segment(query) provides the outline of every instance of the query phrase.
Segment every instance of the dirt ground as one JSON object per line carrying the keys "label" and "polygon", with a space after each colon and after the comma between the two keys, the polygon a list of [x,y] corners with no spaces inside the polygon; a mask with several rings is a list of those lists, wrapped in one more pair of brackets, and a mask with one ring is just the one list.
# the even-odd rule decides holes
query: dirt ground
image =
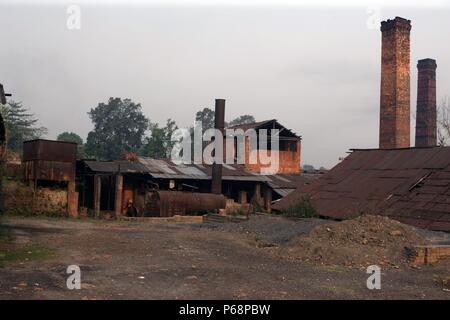
{"label": "dirt ground", "polygon": [[[292,220],[280,217],[262,216],[252,216],[249,222],[237,222],[196,224],[132,222],[6,217],[3,221],[11,241],[0,240],[0,252],[11,252],[3,258],[4,265],[0,267],[0,299],[450,299],[450,292],[443,290],[437,281],[450,276],[450,269],[448,263],[419,268],[382,269],[381,290],[368,290],[365,283],[369,275],[363,270],[332,266],[320,266],[290,258],[280,254],[292,239],[309,232],[316,226],[330,221],[314,219],[302,219]],[[66,286],[66,268],[70,265],[78,265],[81,269],[82,290],[68,290]]]}

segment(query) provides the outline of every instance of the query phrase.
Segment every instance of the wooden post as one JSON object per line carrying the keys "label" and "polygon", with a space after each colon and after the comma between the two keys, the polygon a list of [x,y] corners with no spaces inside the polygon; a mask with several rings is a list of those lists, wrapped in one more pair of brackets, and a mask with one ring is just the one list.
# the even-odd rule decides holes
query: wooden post
{"label": "wooden post", "polygon": [[246,204],[247,202],[247,192],[245,191],[239,191],[238,202],[241,204]]}
{"label": "wooden post", "polygon": [[115,215],[117,219],[119,219],[122,213],[122,209],[123,205],[122,206],[123,186],[123,176],[119,174],[119,175],[116,176],[116,180],[115,197]]}
{"label": "wooden post", "polygon": [[261,186],[258,182],[255,186],[254,199],[258,205],[261,203]]}
{"label": "wooden post", "polygon": [[264,197],[264,207],[266,211],[266,212],[270,214],[272,212],[271,209],[272,196],[272,192],[271,188],[267,187],[265,188]]}
{"label": "wooden post", "polygon": [[68,189],[67,193],[68,197],[68,208],[67,206],[68,211],[68,215],[73,218],[78,218],[78,194],[76,191],[76,185],[75,181],[69,181],[68,184]]}
{"label": "wooden post", "polygon": [[101,176],[97,175],[95,175],[94,178],[94,208],[95,216],[98,217],[100,216],[100,212],[101,194]]}

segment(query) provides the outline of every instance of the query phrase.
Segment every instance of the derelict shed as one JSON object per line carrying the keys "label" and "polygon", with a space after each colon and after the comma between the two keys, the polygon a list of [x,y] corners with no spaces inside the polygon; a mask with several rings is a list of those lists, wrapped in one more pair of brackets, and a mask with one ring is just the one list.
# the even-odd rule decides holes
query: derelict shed
{"label": "derelict shed", "polygon": [[435,147],[433,148],[415,148],[393,149],[354,150],[350,155],[321,178],[308,185],[303,185],[273,206],[275,210],[281,210],[289,207],[300,201],[306,196],[310,196],[317,210],[320,215],[338,219],[347,219],[363,214],[376,214],[387,215],[399,221],[419,227],[437,230],[450,231],[450,147]]}
{"label": "derelict shed", "polygon": [[[119,210],[119,215],[128,200],[132,200],[141,215],[154,216],[156,211],[152,202],[159,197],[152,195],[158,191],[169,190],[173,193],[183,191],[195,201],[194,194],[210,194],[212,169],[210,165],[192,164],[176,164],[168,159],[156,159],[139,157],[134,161],[99,161],[83,160],[77,162],[77,180],[80,197],[79,201],[80,206],[95,210],[97,214],[101,211],[114,211]],[[260,206],[270,211],[271,202],[278,199],[293,191],[300,182],[307,183],[310,179],[298,174],[272,175],[262,175],[246,169],[244,165],[229,165],[223,164],[222,188],[224,196],[244,205],[253,201],[259,202]],[[122,179],[120,183],[123,187],[117,188],[118,179]],[[195,195],[198,199],[202,197]]]}
{"label": "derelict shed", "polygon": [[[175,164],[167,159],[153,159],[140,157],[135,161],[92,161],[86,160],[78,162],[78,181],[80,193],[80,206],[93,209],[97,212],[102,211],[114,211],[121,214],[122,208],[131,199],[141,215],[155,216],[154,204],[148,203],[157,198],[151,194],[160,190],[185,191],[191,196],[195,193],[209,193],[211,186],[211,166],[199,165],[183,165]],[[255,187],[255,183],[265,181],[264,177],[247,171],[243,167],[224,166],[223,189],[225,194],[229,197],[239,198],[239,190],[249,190]],[[118,179],[122,179],[122,187],[118,189],[117,184]],[[235,182],[230,183],[231,179]]]}
{"label": "derelict shed", "polygon": [[76,165],[77,143],[40,139],[25,141],[23,144],[23,156],[24,174],[25,180],[29,182],[35,189],[38,185],[49,186],[53,186],[63,184],[67,189],[67,210],[70,216],[77,216],[78,200],[78,194],[76,190],[75,175],[76,177]]}
{"label": "derelict shed", "polygon": [[76,143],[38,139],[34,140],[26,141],[23,144],[23,161],[25,168],[25,179],[32,181],[44,180],[49,181],[64,181],[66,182],[75,180],[77,145]]}

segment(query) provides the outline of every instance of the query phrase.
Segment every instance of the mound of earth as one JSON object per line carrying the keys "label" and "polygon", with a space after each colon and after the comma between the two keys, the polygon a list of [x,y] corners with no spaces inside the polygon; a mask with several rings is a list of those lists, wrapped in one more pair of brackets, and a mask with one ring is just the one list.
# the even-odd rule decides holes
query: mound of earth
{"label": "mound of earth", "polygon": [[307,235],[296,238],[288,248],[288,256],[306,261],[310,261],[326,265],[336,265],[350,267],[364,268],[370,265],[377,265],[381,267],[397,268],[408,265],[408,249],[418,245],[428,244],[427,240],[417,233],[415,228],[383,216],[365,215],[354,219],[331,224],[320,225],[316,227]]}

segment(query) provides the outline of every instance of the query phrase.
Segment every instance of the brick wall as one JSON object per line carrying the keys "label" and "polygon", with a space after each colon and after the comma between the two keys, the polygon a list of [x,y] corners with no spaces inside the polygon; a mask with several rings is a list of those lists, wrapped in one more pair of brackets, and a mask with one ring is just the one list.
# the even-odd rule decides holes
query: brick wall
{"label": "brick wall", "polygon": [[437,262],[442,259],[446,259],[450,258],[450,246],[441,246],[438,245],[434,246],[419,246],[415,248],[417,253],[417,255],[413,259],[413,263],[417,265],[428,264],[433,264]]}
{"label": "brick wall", "polygon": [[[300,165],[301,157],[301,141],[299,140],[292,143],[296,143],[296,151],[278,151],[279,162],[278,165],[278,171],[274,173],[283,174],[299,174],[301,171]],[[252,171],[259,173],[270,168],[270,165],[262,164],[259,157],[257,157],[258,161],[254,164],[250,163],[251,156],[255,153],[259,153],[259,150],[254,150],[250,151],[250,143],[248,138],[246,138],[245,151],[246,156],[245,160],[245,164],[246,168]],[[270,150],[266,152],[268,157],[275,156],[275,151]]]}

